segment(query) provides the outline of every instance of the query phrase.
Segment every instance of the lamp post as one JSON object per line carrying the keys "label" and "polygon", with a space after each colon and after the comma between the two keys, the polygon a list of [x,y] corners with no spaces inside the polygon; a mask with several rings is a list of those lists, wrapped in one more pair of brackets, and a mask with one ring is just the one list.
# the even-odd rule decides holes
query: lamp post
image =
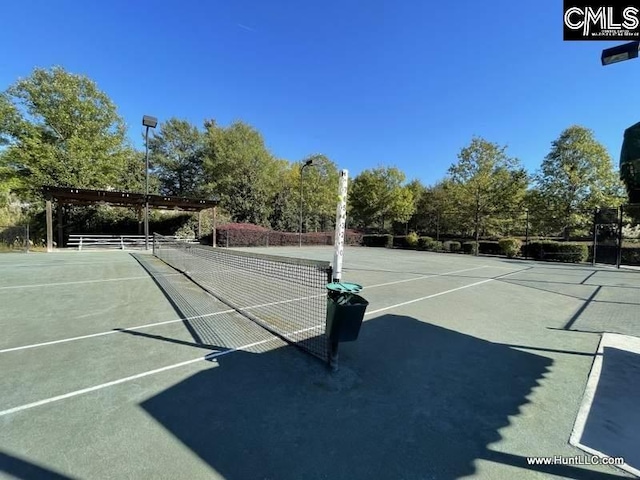
{"label": "lamp post", "polygon": [[149,128],[155,128],[157,125],[157,119],[148,115],[144,115],[142,121],[143,126],[146,127],[145,136],[145,217],[144,221],[145,243],[145,250],[149,249],[148,245],[149,235],[149,204],[148,200],[149,192],[149,162],[148,139]]}
{"label": "lamp post", "polygon": [[525,232],[525,250],[524,248],[525,254],[525,259],[529,258],[528,257],[528,253],[529,235],[529,209],[525,208],[526,219]]}
{"label": "lamp post", "polygon": [[601,59],[602,65],[605,66],[639,57],[638,56],[640,45],[640,41],[635,41],[603,50],[602,52]]}
{"label": "lamp post", "polygon": [[303,164],[301,168],[300,179],[300,208],[299,231],[299,247],[302,247],[302,239],[303,217],[303,177],[304,169],[310,166],[314,166],[314,159],[309,159]]}

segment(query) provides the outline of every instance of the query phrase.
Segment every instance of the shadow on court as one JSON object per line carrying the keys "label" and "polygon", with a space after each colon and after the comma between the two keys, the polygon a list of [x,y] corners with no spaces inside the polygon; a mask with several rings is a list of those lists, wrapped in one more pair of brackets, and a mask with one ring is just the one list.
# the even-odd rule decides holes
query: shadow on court
{"label": "shadow on court", "polygon": [[509,416],[518,414],[527,397],[553,363],[550,359],[427,324],[405,316],[386,315],[364,323],[359,342],[343,349],[340,372],[331,374],[321,365],[289,347],[258,354],[239,352],[219,357],[217,367],[198,373],[143,403],[142,407],[178,439],[227,479],[259,478],[263,479],[336,478],[354,479],[387,478],[417,479],[422,478],[452,479],[475,473],[474,460],[483,458],[528,469],[580,479],[623,478],[615,475],[564,466],[527,466],[525,457],[491,451],[487,446],[500,439],[499,429],[509,424]]}
{"label": "shadow on court", "polygon": [[73,480],[72,478],[61,474],[27,461],[0,451],[0,473],[4,473],[15,479],[38,479],[61,480]]}

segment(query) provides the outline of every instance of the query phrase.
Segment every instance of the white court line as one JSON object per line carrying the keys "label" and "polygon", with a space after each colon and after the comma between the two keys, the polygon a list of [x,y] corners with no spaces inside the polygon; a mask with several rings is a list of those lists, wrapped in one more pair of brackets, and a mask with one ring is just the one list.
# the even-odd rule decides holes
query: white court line
{"label": "white court line", "polygon": [[[11,348],[0,350],[0,354],[16,351],[69,342],[84,339],[91,338],[125,332],[134,331],[146,328],[187,321],[227,314],[237,312],[233,309],[229,309],[217,312],[184,318],[175,319],[166,321],[147,324],[132,327],[106,331],[97,333],[57,340]],[[326,295],[313,295],[315,296],[303,297],[256,305],[244,308],[244,310],[250,310],[300,301],[318,297]],[[301,332],[307,331],[303,329]]]}
{"label": "white court line", "polygon": [[[128,281],[133,280],[149,279],[151,277],[148,275],[144,276],[130,277],[124,277],[109,279],[104,279],[88,280],[67,282],[63,282],[40,284],[19,285],[11,286],[6,286],[0,287],[0,290],[4,290],[26,288],[46,287],[53,286],[60,286],[71,285],[86,284],[106,282]],[[183,275],[179,273],[169,273],[171,274],[161,275],[161,277]]]}
{"label": "white court line", "polygon": [[[203,360],[211,360],[224,355],[238,351],[246,350],[251,347],[273,341],[278,340],[278,337],[274,336],[269,339],[264,340],[221,352],[217,352],[206,356],[151,370],[109,382],[78,390],[30,403],[8,409],[0,412],[0,417],[30,409],[103,389],[152,375],[199,362]],[[404,302],[367,313],[370,315],[427,299],[468,288],[495,280],[517,273],[522,270],[514,272],[453,289],[428,296],[408,302]],[[291,335],[316,328],[311,327],[291,334]]]}
{"label": "white court line", "polygon": [[487,266],[483,265],[482,266],[442,273],[438,274],[423,275],[414,278],[388,282],[369,286],[366,286],[367,289],[403,283],[410,282],[418,280],[438,277],[456,274],[479,269],[484,268],[492,268]]}
{"label": "white court line", "polygon": [[520,272],[524,270],[529,270],[527,269],[520,270],[506,274],[484,280],[445,291],[433,294],[408,301],[375,310],[366,313],[365,315],[371,315],[385,311],[408,305],[454,292],[490,282],[492,281],[499,280],[507,276],[515,274]]}
{"label": "white court line", "polygon": [[58,262],[50,263],[43,263],[21,264],[14,264],[4,263],[0,264],[5,267],[24,267],[41,266],[56,267],[75,266],[79,265],[83,266],[88,265],[98,265],[127,264],[131,264],[131,261],[102,261],[98,262],[72,262],[56,263]]}
{"label": "white court line", "polygon": [[255,346],[273,341],[278,339],[278,337],[271,338],[245,345],[244,346],[215,353],[209,355],[170,365],[116,380],[60,395],[1,411],[0,412],[0,417],[70,398],[96,391],[142,378],[192,364],[205,360],[209,361],[218,357],[231,353],[247,349]]}
{"label": "white court line", "polygon": [[202,318],[234,312],[234,310],[228,310],[204,315],[203,315],[177,319],[131,327],[125,329],[104,331],[102,332],[73,337],[45,342],[34,344],[32,344],[0,350],[0,354],[52,345],[70,342],[85,339],[92,338],[130,331],[134,331],[155,326],[159,326]]}
{"label": "white court line", "polygon": [[[175,323],[226,314],[236,312],[231,309],[218,312],[190,317],[183,319],[182,318],[130,327],[119,330],[112,330],[62,339],[10,348],[0,350],[0,354],[64,343],[119,333]],[[402,280],[373,285],[368,286],[365,288],[373,288],[437,277],[455,274],[477,269],[484,268],[484,266],[467,269],[454,271]],[[254,309],[316,298],[326,295],[322,294],[270,303],[246,307],[246,310]],[[169,275],[183,275],[178,273]]]}

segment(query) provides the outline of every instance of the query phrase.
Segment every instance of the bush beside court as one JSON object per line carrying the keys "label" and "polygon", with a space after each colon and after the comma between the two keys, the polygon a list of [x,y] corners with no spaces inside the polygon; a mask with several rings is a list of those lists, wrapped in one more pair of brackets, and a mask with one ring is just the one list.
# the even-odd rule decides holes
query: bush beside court
{"label": "bush beside court", "polygon": [[[453,240],[437,241],[427,236],[419,236],[413,232],[405,236],[377,235],[362,235],[362,245],[370,247],[394,248],[446,253],[457,253],[475,255],[476,251],[481,255],[497,255],[509,258],[526,258],[543,261],[552,261],[570,263],[583,263],[590,259],[590,246],[585,243],[554,241],[549,240],[541,241],[533,241],[526,245],[521,239],[509,237],[498,240],[466,241]],[[621,256],[622,263],[629,265],[640,265],[640,244],[623,245]]]}

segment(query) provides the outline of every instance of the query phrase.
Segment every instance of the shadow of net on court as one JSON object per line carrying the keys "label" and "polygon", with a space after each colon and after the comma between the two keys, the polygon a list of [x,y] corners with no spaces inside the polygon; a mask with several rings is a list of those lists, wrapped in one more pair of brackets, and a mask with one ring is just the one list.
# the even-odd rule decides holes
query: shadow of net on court
{"label": "shadow of net on court", "polygon": [[184,275],[226,305],[277,336],[325,362],[329,360],[329,347],[325,331],[327,300],[326,284],[331,280],[331,267],[330,262],[298,258],[276,256],[195,245],[154,234],[153,255]]}
{"label": "shadow of net on court", "polygon": [[[193,346],[219,351],[241,348],[254,352],[263,352],[278,345],[270,333],[244,317],[210,295],[197,285],[161,261],[148,255],[132,253],[131,254],[151,277],[173,307],[193,339]],[[123,330],[123,333],[177,343],[185,343],[178,340],[136,331]]]}

